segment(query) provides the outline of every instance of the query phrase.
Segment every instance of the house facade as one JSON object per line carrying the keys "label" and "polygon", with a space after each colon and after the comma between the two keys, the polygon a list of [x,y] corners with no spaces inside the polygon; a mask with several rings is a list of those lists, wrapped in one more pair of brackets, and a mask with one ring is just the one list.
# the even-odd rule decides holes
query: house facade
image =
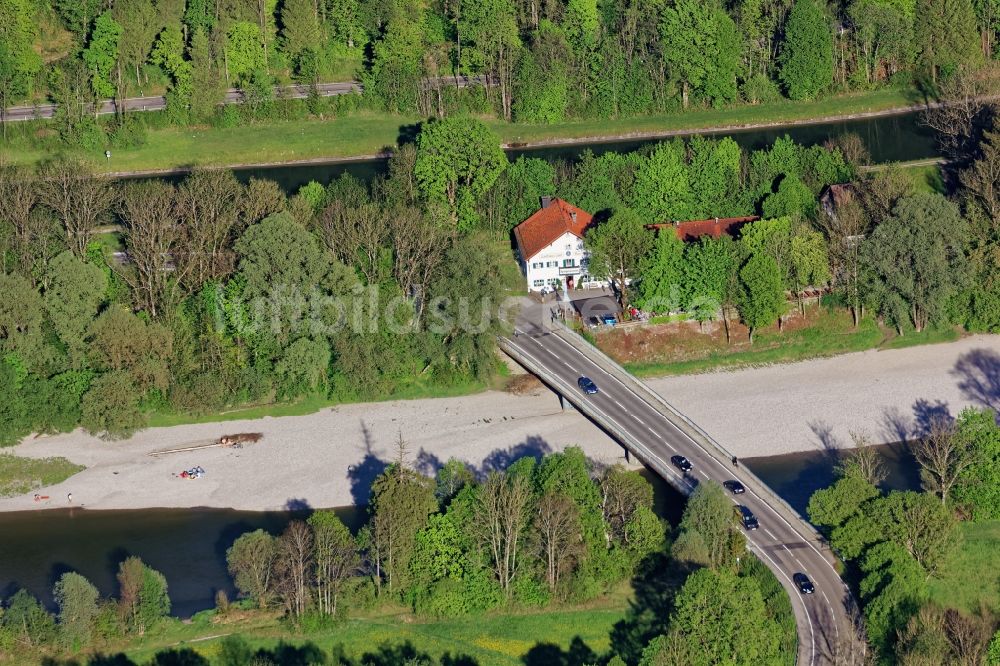
{"label": "house facade", "polygon": [[547,288],[560,290],[602,285],[607,283],[604,279],[591,276],[589,270],[590,253],[584,246],[584,234],[592,222],[592,215],[558,198],[543,197],[540,209],[514,229],[521,267],[526,279],[528,290],[537,292]]}

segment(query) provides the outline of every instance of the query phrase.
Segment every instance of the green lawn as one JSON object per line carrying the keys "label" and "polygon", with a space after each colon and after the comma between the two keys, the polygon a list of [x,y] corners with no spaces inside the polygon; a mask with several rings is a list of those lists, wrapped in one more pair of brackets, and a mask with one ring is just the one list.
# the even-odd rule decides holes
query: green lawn
{"label": "green lawn", "polygon": [[309,633],[291,634],[286,626],[275,622],[222,621],[217,623],[198,618],[191,624],[171,623],[166,630],[137,640],[127,652],[128,656],[141,664],[166,646],[189,647],[211,659],[219,653],[223,635],[239,633],[255,648],[272,648],[283,640],[295,644],[311,641],[328,653],[341,643],[347,656],[356,658],[366,653],[377,653],[381,647],[397,647],[408,642],[417,650],[438,658],[446,653],[471,656],[479,666],[520,666],[524,655],[539,643],[546,643],[567,650],[574,639],[582,640],[590,650],[599,655],[609,651],[612,626],[627,615],[626,595],[619,593],[586,607],[515,613],[500,613],[445,620],[420,619],[405,613],[389,613],[349,619],[329,629]]}
{"label": "green lawn", "polygon": [[59,483],[76,473],[84,469],[84,466],[74,464],[62,457],[35,459],[16,456],[9,453],[0,453],[0,497],[9,497],[29,493],[38,488]]}
{"label": "green lawn", "polygon": [[945,574],[940,578],[930,580],[931,600],[944,607],[953,607],[972,612],[978,611],[982,601],[995,612],[1000,612],[1000,521],[988,521],[979,523],[965,522],[960,527],[963,538],[961,547],[945,567]]}
{"label": "green lawn", "polygon": [[[927,329],[920,333],[909,331],[900,336],[878,326],[872,318],[864,318],[858,328],[854,330],[849,314],[842,310],[830,311],[824,309],[809,326],[779,333],[774,326],[756,334],[752,347],[742,339],[729,346],[722,342],[710,346],[700,345],[699,350],[682,359],[641,362],[625,362],[625,368],[638,376],[659,376],[697,373],[720,369],[732,369],[779,363],[785,363],[871,349],[894,349],[917,345],[955,341],[961,334],[954,328]],[[599,345],[608,352],[608,345],[599,339]],[[608,335],[624,335],[615,332]]]}
{"label": "green lawn", "polygon": [[[138,148],[114,150],[110,161],[104,160],[103,150],[89,156],[98,170],[113,172],[164,169],[202,165],[220,166],[371,155],[396,144],[401,127],[420,121],[418,117],[358,112],[334,118],[268,122],[256,125],[224,129],[211,127],[150,130],[146,144]],[[900,88],[836,96],[806,102],[783,102],[754,106],[738,106],[727,109],[703,109],[634,118],[578,120],[543,125],[513,124],[491,119],[487,121],[506,143],[513,144],[662,133],[671,131],[756,124],[775,124],[893,109],[915,103],[911,92]],[[44,151],[19,147],[0,150],[0,157],[13,162],[34,163],[48,156]]]}

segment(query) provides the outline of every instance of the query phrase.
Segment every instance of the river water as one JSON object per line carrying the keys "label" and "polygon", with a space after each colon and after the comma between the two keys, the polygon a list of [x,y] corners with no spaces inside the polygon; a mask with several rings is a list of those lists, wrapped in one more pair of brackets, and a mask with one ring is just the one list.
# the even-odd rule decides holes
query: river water
{"label": "river water", "polygon": [[[216,590],[223,589],[233,599],[236,594],[226,569],[225,552],[240,533],[261,528],[278,535],[291,520],[306,517],[304,513],[272,512],[266,513],[213,509],[159,509],[116,511],[89,511],[81,509],[0,513],[0,599],[8,598],[19,586],[27,589],[52,606],[51,588],[62,573],[73,570],[87,576],[106,596],[117,593],[115,574],[120,561],[135,554],[167,577],[174,615],[185,617],[213,606]],[[820,451],[742,460],[803,515],[811,493],[832,482],[839,454]],[[886,488],[911,489],[919,487],[915,463],[906,448],[897,444],[880,447],[889,472]],[[656,513],[675,526],[684,507],[684,498],[652,473],[643,473],[653,484]],[[348,507],[335,510],[353,532],[360,528],[366,518],[365,510]]]}
{"label": "river water", "polygon": [[[747,151],[765,148],[785,134],[805,146],[821,144],[831,138],[849,133],[856,133],[868,148],[873,164],[934,158],[940,155],[932,132],[920,124],[917,112],[857,120],[776,128],[718,132],[710,135],[715,137],[730,136]],[[385,159],[370,159],[335,163],[243,168],[236,170],[237,177],[244,181],[252,177],[274,180],[287,192],[292,193],[305,184],[313,180],[325,185],[342,174],[349,173],[366,182],[385,171],[387,164]],[[533,148],[512,149],[507,151],[511,161],[522,155],[550,160],[575,161],[586,149],[598,154],[610,151],[629,152],[660,142],[664,139],[604,141]]]}

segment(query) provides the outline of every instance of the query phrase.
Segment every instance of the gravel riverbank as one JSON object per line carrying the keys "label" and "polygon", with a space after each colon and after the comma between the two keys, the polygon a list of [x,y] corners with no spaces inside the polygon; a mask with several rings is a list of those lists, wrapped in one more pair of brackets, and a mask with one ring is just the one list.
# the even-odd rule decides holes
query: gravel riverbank
{"label": "gravel riverbank", "polygon": [[[154,507],[225,507],[247,510],[340,506],[366,501],[371,480],[394,458],[399,434],[407,441],[410,461],[427,472],[454,456],[483,471],[500,468],[519,455],[551,452],[577,444],[600,465],[622,461],[622,449],[575,411],[562,411],[554,395],[542,389],[532,395],[518,396],[492,391],[464,397],[340,405],[310,415],[149,429],[121,442],[105,442],[81,432],[27,439],[9,452],[28,457],[63,456],[88,468],[64,482],[38,491],[51,499],[37,503],[28,495],[0,500],[0,511],[64,507],[71,492],[74,505],[97,509],[124,509]],[[875,441],[900,441],[931,415],[944,410],[954,415],[967,405],[1000,404],[1000,336],[972,336],[954,343],[888,351],[872,351],[786,365],[649,380],[652,387],[741,458],[849,445],[851,430],[866,430]],[[238,450],[214,448],[154,457],[150,452],[206,442],[224,434],[248,431],[264,433],[263,441]],[[196,465],[206,469],[205,477],[189,480],[175,475]]]}

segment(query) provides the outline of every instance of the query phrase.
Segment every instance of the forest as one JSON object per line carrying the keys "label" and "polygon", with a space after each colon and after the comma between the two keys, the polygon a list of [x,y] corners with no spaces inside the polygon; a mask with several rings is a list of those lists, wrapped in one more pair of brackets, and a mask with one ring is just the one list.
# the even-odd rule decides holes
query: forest
{"label": "forest", "polygon": [[[531,456],[515,459],[506,469],[475,471],[459,460],[448,460],[430,477],[413,468],[401,438],[396,460],[373,482],[368,522],[354,536],[332,511],[315,511],[305,520],[292,521],[280,536],[259,530],[242,534],[226,549],[226,560],[240,598],[231,600],[221,591],[209,616],[226,619],[279,613],[287,634],[322,635],[356,613],[401,606],[418,617],[441,618],[481,615],[497,610],[537,612],[561,604],[586,604],[631,579],[639,591],[633,609],[614,627],[609,653],[600,653],[583,644],[571,655],[556,646],[537,645],[523,658],[529,664],[660,664],[665,651],[682,660],[668,663],[712,664],[735,651],[747,657],[742,663],[782,665],[794,660],[795,631],[789,602],[778,582],[755,558],[742,557],[746,543],[728,498],[718,484],[705,484],[694,493],[677,528],[666,527],[653,512],[653,488],[639,473],[616,466],[597,470],[576,447],[537,459]],[[169,630],[169,595],[164,578],[133,556],[120,563],[118,598],[102,599],[92,584],[75,572],[65,573],[54,586],[58,615],[50,615],[29,592],[16,592],[0,619],[0,648],[61,655],[68,649],[93,651]],[[306,642],[299,657],[252,646],[257,637],[236,634],[206,652],[189,648],[162,651],[149,664],[244,666],[248,664],[382,664],[388,666],[480,663],[469,655],[447,653],[440,658],[406,649],[391,638],[379,646],[338,646],[331,653]],[[88,665],[136,663],[122,658],[90,658]],[[51,664],[65,666],[79,662],[52,659]]]}
{"label": "forest", "polygon": [[[103,150],[106,143],[124,148],[142,141],[144,123],[183,125],[211,122],[221,126],[298,114],[273,91],[276,83],[361,80],[365,94],[326,102],[315,91],[304,104],[309,114],[323,116],[363,106],[377,111],[442,117],[457,112],[492,115],[510,122],[549,123],[571,118],[616,118],[677,110],[813,98],[831,93],[899,85],[935,95],[937,82],[957,71],[975,68],[995,57],[998,8],[993,0],[857,0],[827,4],[811,0],[736,0],[730,3],[684,0],[498,0],[413,2],[409,0],[115,0],[5,0],[0,7],[0,107],[49,100],[59,105],[54,134],[32,132],[31,138],[49,147],[72,146]],[[89,116],[87,105],[97,99],[120,99],[166,91],[167,112],[143,119],[120,112],[110,124]],[[228,86],[242,88],[245,103],[238,107],[218,107]],[[457,87],[458,76],[485,77],[486,86]]]}

